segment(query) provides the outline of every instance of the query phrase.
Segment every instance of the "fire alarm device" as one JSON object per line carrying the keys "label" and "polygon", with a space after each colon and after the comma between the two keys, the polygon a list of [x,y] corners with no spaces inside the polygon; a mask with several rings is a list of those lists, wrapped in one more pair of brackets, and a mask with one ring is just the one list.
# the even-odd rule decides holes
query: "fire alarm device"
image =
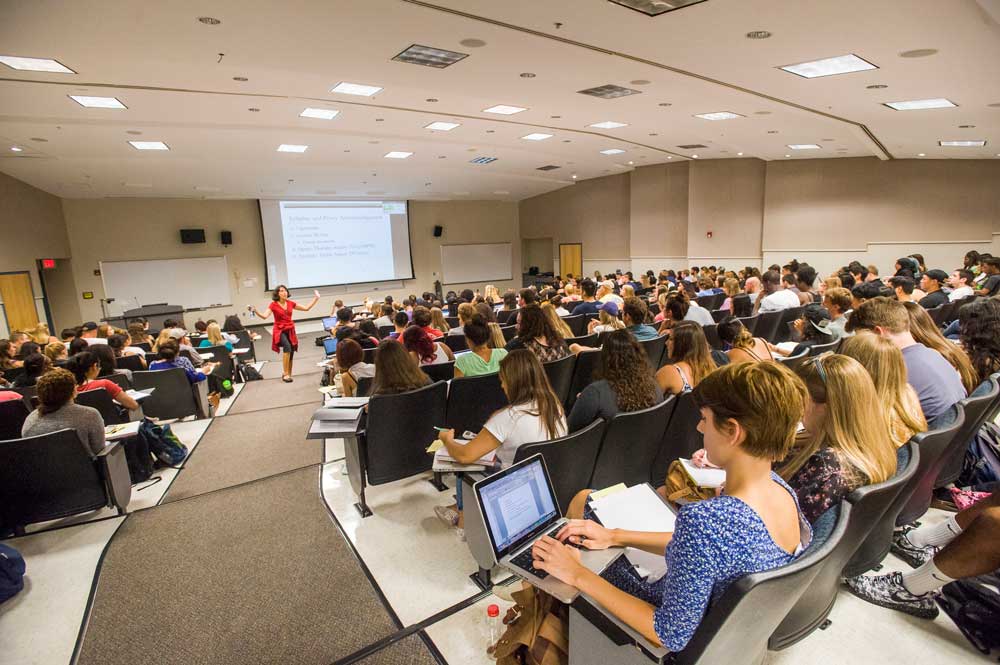
{"label": "fire alarm device", "polygon": [[709,230],[706,234],[707,238],[711,239],[713,236],[713,231]]}

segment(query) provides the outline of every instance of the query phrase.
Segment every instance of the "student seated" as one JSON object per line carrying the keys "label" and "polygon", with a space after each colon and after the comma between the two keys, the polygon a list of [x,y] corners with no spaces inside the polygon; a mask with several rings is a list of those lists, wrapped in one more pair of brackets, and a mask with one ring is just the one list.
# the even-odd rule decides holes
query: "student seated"
{"label": "student seated", "polygon": [[[470,319],[462,326],[470,353],[457,354],[455,361],[454,374],[456,378],[466,376],[476,376],[498,372],[500,363],[507,355],[506,349],[500,348],[490,348],[489,344],[491,335],[489,327],[483,316],[477,313],[473,313]],[[467,305],[474,312],[476,308],[464,302],[460,308]]]}
{"label": "student seated", "polygon": [[971,393],[979,384],[980,378],[973,368],[968,355],[960,345],[956,345],[945,337],[926,311],[919,303],[904,303],[909,319],[909,327],[913,337],[916,342],[936,351],[944,357],[960,375],[962,383],[967,393]]}
{"label": "student seated", "polygon": [[732,316],[728,316],[718,323],[717,330],[720,340],[731,347],[726,353],[731,363],[768,361],[773,359],[769,343],[764,339],[754,337],[738,319]]}
{"label": "student seated", "polygon": [[847,313],[851,310],[853,301],[852,295],[850,291],[844,288],[838,286],[827,289],[824,295],[823,302],[823,306],[829,311],[831,320],[827,331],[837,339],[846,336]]}
{"label": "student seated", "polygon": [[17,368],[23,366],[23,361],[16,357],[17,351],[13,344],[8,339],[0,339],[0,371],[4,370]]}
{"label": "student seated", "polygon": [[160,359],[150,364],[148,368],[152,371],[178,368],[183,369],[190,383],[196,383],[207,380],[206,373],[196,371],[190,360],[184,357],[179,355],[179,345],[176,340],[170,339],[159,345]]}
{"label": "student seated", "polygon": [[415,320],[414,324],[406,328],[402,336],[402,341],[405,348],[420,365],[434,365],[454,361],[454,355],[450,348],[440,342],[435,341]]}
{"label": "student seated", "polygon": [[91,454],[99,454],[105,447],[105,425],[100,413],[93,408],[75,404],[74,400],[77,393],[77,383],[72,373],[64,369],[55,368],[39,378],[36,386],[39,407],[28,415],[23,425],[21,435],[25,437],[45,434],[68,428],[74,429],[81,441]]}
{"label": "student seated", "polygon": [[67,363],[66,369],[73,374],[76,380],[78,393],[103,388],[113,400],[127,410],[134,410],[139,408],[138,403],[131,397],[117,384],[107,379],[98,378],[101,370],[101,364],[98,356],[90,351],[85,351],[71,357]]}
{"label": "student seated", "polygon": [[464,326],[470,322],[477,311],[476,306],[470,303],[463,302],[457,306],[457,316],[459,320],[459,325],[449,329],[447,335],[460,335],[464,334]]}
{"label": "student seated", "polygon": [[398,394],[421,388],[430,383],[431,379],[421,370],[411,354],[406,350],[403,344],[387,339],[380,342],[375,355],[375,372],[370,395],[389,395]]}
{"label": "student seated", "polygon": [[798,334],[800,340],[791,351],[785,351],[778,347],[769,343],[769,349],[774,353],[784,356],[794,357],[808,352],[811,346],[829,344],[836,339],[830,331],[831,316],[828,310],[820,304],[810,303],[803,308],[802,316],[793,322],[793,328]]}
{"label": "student seated", "polygon": [[580,304],[578,304],[574,310],[574,315],[592,314],[596,314],[601,303],[596,300],[597,284],[592,280],[588,278],[581,282],[580,287],[582,295]]}
{"label": "student seated", "polygon": [[996,299],[978,299],[962,306],[959,311],[959,341],[969,357],[975,371],[982,381],[986,381],[993,373],[1000,372],[1000,302]]}
{"label": "student seated", "polygon": [[23,366],[24,372],[15,378],[12,384],[12,388],[22,388],[35,386],[38,379],[41,376],[51,368],[51,362],[47,356],[39,353],[33,353],[24,359]]}
{"label": "student seated", "polygon": [[927,425],[916,392],[907,382],[907,373],[902,351],[888,340],[868,331],[846,338],[838,353],[856,360],[869,372],[874,384],[878,403],[886,412],[889,420],[891,440],[897,448],[903,445],[916,434],[927,431]]}
{"label": "student seated", "polygon": [[551,302],[545,302],[540,306],[549,324],[565,339],[573,337],[573,333],[568,324],[564,322],[554,306]]}
{"label": "student seated", "polygon": [[430,309],[431,319],[431,329],[436,330],[446,336],[451,328],[445,319],[443,311],[438,307],[434,307]]}
{"label": "student seated", "polygon": [[598,308],[598,319],[591,319],[588,323],[588,334],[607,332],[624,329],[625,325],[619,318],[619,308],[613,301],[606,303],[602,303]]}
{"label": "student seated", "polygon": [[59,341],[51,341],[45,348],[44,353],[53,366],[60,365],[65,362],[68,358],[67,348],[65,344]]}
{"label": "student seated", "polygon": [[[712,460],[726,471],[727,481],[723,495],[681,507],[673,532],[633,532],[606,528],[591,519],[572,519],[554,538],[545,536],[535,544],[533,566],[580,590],[650,642],[675,652],[684,649],[709,607],[721,597],[731,583],[745,575],[772,569],[793,562],[811,542],[811,528],[799,509],[794,492],[771,469],[772,462],[784,458],[790,450],[797,424],[803,415],[805,390],[800,380],[787,369],[775,363],[741,363],[724,367],[706,377],[692,392],[703,417],[697,428],[704,434],[706,448]],[[666,556],[667,574],[653,583],[642,578],[623,556],[599,577],[580,564],[580,553],[567,542],[592,550],[626,545]],[[578,518],[584,504],[578,495],[567,516]]]}
{"label": "student seated", "polygon": [[635,337],[637,341],[645,341],[656,339],[659,335],[657,329],[645,324],[645,322],[648,310],[646,304],[640,298],[632,297],[625,300],[622,308],[623,320],[627,330]]}
{"label": "student seated", "polygon": [[364,352],[360,345],[352,339],[346,339],[338,343],[336,350],[336,366],[340,373],[342,382],[342,395],[350,397],[356,394],[358,379],[363,378],[370,378],[375,376],[375,364],[364,362]]}
{"label": "student seated", "polygon": [[[477,435],[465,445],[456,443],[454,430],[441,431],[439,436],[451,456],[461,464],[471,464],[495,449],[499,468],[506,468],[512,464],[518,447],[524,444],[559,438],[566,435],[566,419],[560,402],[553,392],[543,368],[535,355],[523,348],[511,352],[500,362],[499,379],[510,404],[493,414]],[[437,506],[434,513],[448,525],[463,529],[461,482],[456,484],[456,503],[451,506]]]}
{"label": "student seated", "polygon": [[716,365],[713,360],[711,350],[701,326],[696,323],[688,321],[681,321],[672,328],[666,344],[667,363],[656,372],[655,379],[660,390],[666,395],[677,395],[689,392],[695,388],[703,378],[716,369]]}
{"label": "student seated", "polygon": [[920,288],[927,294],[920,300],[918,304],[925,309],[932,309],[949,302],[949,296],[943,291],[943,287],[947,284],[949,277],[947,273],[942,270],[934,269],[926,272],[922,277],[920,283]]}
{"label": "student seated", "polygon": [[734,278],[725,278],[723,282],[723,291],[727,296],[719,309],[723,311],[732,311],[732,299],[741,293],[738,280]]}
{"label": "student seated", "polygon": [[598,418],[609,419],[618,413],[636,411],[656,405],[663,400],[662,392],[657,385],[645,351],[641,348],[633,336],[623,329],[609,334],[600,350],[600,379],[586,386],[578,397],[568,418],[568,428],[571,433],[589,425]]}
{"label": "student seated", "polygon": [[860,363],[850,357],[827,353],[817,357],[799,367],[796,373],[804,382],[808,391],[803,420],[804,431],[798,436],[791,454],[776,469],[796,492],[801,510],[810,523],[860,486],[884,482],[896,472],[896,446],[892,443],[886,411],[879,403],[871,377]]}
{"label": "student seated", "polygon": [[231,342],[224,338],[220,326],[214,322],[207,325],[205,338],[201,340],[199,347],[225,346],[227,351],[232,353],[234,348]]}
{"label": "student seated", "polygon": [[779,311],[800,306],[800,302],[796,291],[785,288],[781,277],[777,272],[769,270],[762,275],[761,280],[764,295],[758,299],[757,310],[761,313]]}
{"label": "student seated", "polygon": [[393,318],[393,323],[395,330],[389,334],[388,338],[397,341],[402,342],[402,334],[409,325],[410,321],[408,314],[404,311],[398,311]]}
{"label": "student seated", "polygon": [[570,351],[562,335],[551,325],[538,305],[531,305],[519,311],[517,327],[518,334],[508,342],[505,348],[509,351],[521,349],[527,349],[537,356],[541,362],[549,362],[560,359],[569,355]]}
{"label": "student seated", "polygon": [[132,372],[127,369],[119,369],[117,366],[117,358],[109,343],[105,345],[94,345],[89,348],[89,352],[95,355],[98,359],[100,367],[98,377],[105,377],[117,374],[125,376],[131,384]]}
{"label": "student seated", "polygon": [[432,315],[429,308],[422,306],[414,307],[412,321],[415,326],[419,327],[429,336],[435,340],[444,336],[445,333],[437,329],[432,326]]}

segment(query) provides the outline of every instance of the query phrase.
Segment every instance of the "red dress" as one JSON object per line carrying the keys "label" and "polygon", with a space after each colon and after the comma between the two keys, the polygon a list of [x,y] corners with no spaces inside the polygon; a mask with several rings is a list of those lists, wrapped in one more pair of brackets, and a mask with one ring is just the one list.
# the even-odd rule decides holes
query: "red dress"
{"label": "red dress", "polygon": [[272,337],[272,350],[276,353],[281,352],[280,341],[282,332],[288,332],[288,337],[294,351],[297,351],[298,343],[292,316],[296,303],[290,300],[286,300],[286,307],[282,308],[278,301],[272,301],[268,306],[274,317],[274,323]]}

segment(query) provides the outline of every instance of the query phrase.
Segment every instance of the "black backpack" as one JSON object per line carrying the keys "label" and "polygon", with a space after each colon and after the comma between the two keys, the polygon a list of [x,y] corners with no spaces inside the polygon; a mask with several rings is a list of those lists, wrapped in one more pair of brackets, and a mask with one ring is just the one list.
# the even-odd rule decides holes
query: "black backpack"
{"label": "black backpack", "polygon": [[956,484],[960,487],[976,489],[982,486],[988,486],[1000,480],[1000,429],[993,422],[986,422],[976,433],[966,450],[962,473]]}
{"label": "black backpack", "polygon": [[944,586],[937,601],[973,646],[987,656],[994,650],[1000,650],[1000,595],[996,590],[1000,585],[1000,575],[995,573],[955,581]]}
{"label": "black backpack", "polygon": [[20,592],[24,586],[23,578],[26,570],[25,561],[19,552],[8,545],[0,544],[0,604]]}
{"label": "black backpack", "polygon": [[146,481],[152,476],[154,469],[153,458],[146,439],[139,435],[121,440],[121,444],[124,448],[131,482],[134,485]]}
{"label": "black backpack", "polygon": [[248,363],[244,363],[239,366],[239,371],[242,376],[244,382],[260,380],[263,378],[258,370],[252,365]]}

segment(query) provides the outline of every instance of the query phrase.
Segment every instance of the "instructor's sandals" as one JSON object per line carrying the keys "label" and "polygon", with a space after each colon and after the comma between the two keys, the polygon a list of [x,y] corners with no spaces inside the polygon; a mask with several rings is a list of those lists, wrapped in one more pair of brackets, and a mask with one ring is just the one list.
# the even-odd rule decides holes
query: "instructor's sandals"
{"label": "instructor's sandals", "polygon": [[290,383],[294,381],[293,380],[291,376],[284,375],[286,376],[282,376],[281,380],[286,383]]}

